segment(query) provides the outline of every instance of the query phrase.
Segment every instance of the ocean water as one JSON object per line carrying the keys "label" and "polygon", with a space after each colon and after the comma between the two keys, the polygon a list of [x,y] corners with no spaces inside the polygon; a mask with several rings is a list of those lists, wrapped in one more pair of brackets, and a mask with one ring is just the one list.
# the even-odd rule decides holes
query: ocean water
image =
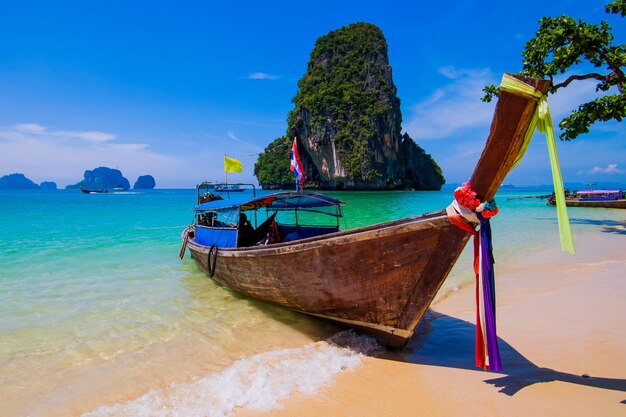
{"label": "ocean water", "polygon": [[[189,256],[179,260],[181,230],[191,222],[196,190],[168,190],[86,195],[74,190],[42,191],[0,191],[0,416],[202,416],[225,416],[241,406],[267,410],[295,391],[311,393],[330,382],[336,373],[359,366],[362,356],[378,350],[371,338],[358,336],[332,324],[244,298],[217,285],[197,269]],[[499,191],[497,198],[501,213],[492,220],[497,272],[516,268],[559,244],[555,209],[545,205],[545,200],[531,197],[547,191],[512,189]],[[452,189],[439,192],[335,192],[330,194],[347,202],[344,226],[350,228],[446,208],[452,198]],[[625,225],[625,210],[569,208],[576,239]],[[437,298],[472,281],[470,252],[466,249]]]}

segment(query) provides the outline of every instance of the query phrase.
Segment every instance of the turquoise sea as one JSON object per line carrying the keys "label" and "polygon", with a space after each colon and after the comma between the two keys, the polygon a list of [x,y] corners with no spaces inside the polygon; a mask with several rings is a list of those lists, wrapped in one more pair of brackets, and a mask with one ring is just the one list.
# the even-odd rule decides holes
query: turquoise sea
{"label": "turquoise sea", "polygon": [[[233,407],[245,405],[269,409],[292,391],[313,392],[339,370],[356,365],[359,354],[322,341],[332,338],[353,337],[334,325],[279,308],[248,300],[212,283],[187,256],[181,261],[178,256],[181,245],[180,232],[191,220],[196,190],[166,190],[86,195],[74,190],[42,191],[0,191],[0,416],[146,415],[229,415]],[[524,198],[549,192],[514,188],[500,191],[496,198],[501,212],[492,220],[497,271],[515,268],[546,248],[559,245],[555,208],[536,198]],[[437,192],[340,192],[328,193],[349,203],[345,210],[345,226],[350,228],[446,208],[452,198],[452,189]],[[623,225],[626,220],[625,210],[569,208],[576,240],[607,227]],[[470,254],[466,249],[439,295],[472,281]],[[358,342],[369,349],[371,341],[365,338]],[[306,382],[298,377],[306,372]]]}

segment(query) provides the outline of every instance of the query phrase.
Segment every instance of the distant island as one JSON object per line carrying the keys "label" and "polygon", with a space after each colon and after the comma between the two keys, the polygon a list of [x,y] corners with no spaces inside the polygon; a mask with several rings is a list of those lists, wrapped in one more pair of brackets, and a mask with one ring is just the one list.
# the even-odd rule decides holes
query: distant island
{"label": "distant island", "polygon": [[0,177],[0,189],[38,189],[41,187],[35,183],[31,180],[25,177],[25,175],[20,173],[14,173]]}
{"label": "distant island", "polygon": [[298,83],[299,88],[293,100],[295,107],[289,114],[287,133],[269,144],[259,156],[254,172],[263,188],[270,189],[293,187],[294,181],[290,168],[290,152],[295,137],[305,173],[305,188],[357,190],[390,190],[395,189],[440,190],[445,181],[439,166],[407,133],[402,134],[402,116],[389,62],[387,44],[382,32],[377,26],[367,23],[356,23],[331,32],[319,38],[311,54],[306,73]]}
{"label": "distant island", "polygon": [[143,175],[139,177],[138,178],[133,187],[133,189],[154,189],[156,184],[154,177],[150,175]]}
{"label": "distant island", "polygon": [[92,170],[86,170],[83,175],[85,179],[75,184],[66,186],[66,189],[82,188],[90,190],[108,190],[117,189],[128,190],[130,187],[130,183],[122,174],[119,170],[106,167],[99,167]]}
{"label": "distant island", "polygon": [[40,188],[44,190],[56,190],[57,188],[57,184],[54,182],[49,181],[45,181],[40,184]]}
{"label": "distant island", "polygon": [[[129,180],[125,178],[120,170],[106,167],[99,167],[92,170],[86,170],[83,175],[84,179],[76,184],[67,185],[65,189],[72,189],[81,188],[85,190],[97,190],[102,191],[107,190],[111,191],[120,190],[127,190],[131,188]],[[141,175],[134,184],[134,189],[154,189],[156,182],[152,175]]]}
{"label": "distant island", "polygon": [[45,181],[38,185],[23,174],[19,173],[14,173],[0,177],[0,189],[10,189],[14,190],[23,189],[32,189],[53,190],[57,190],[57,183],[49,181]]}

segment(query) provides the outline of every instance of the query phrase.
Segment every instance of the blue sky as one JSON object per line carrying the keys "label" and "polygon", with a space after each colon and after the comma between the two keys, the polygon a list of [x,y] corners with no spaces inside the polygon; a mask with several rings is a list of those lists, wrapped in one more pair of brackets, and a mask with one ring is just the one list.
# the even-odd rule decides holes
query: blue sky
{"label": "blue sky", "polygon": [[[361,20],[381,27],[389,47],[389,57],[403,112],[403,128],[439,163],[449,184],[468,179],[484,145],[494,106],[479,101],[484,84],[499,83],[502,73],[520,71],[522,46],[535,34],[540,17],[567,14],[591,22],[610,21],[618,42],[626,42],[625,20],[604,14],[604,1],[490,1],[482,2],[453,0],[446,2],[380,1],[240,2],[183,1],[155,1],[57,2],[2,1],[0,8],[0,176],[19,171],[36,182],[55,180],[60,187],[80,181],[84,170],[101,166],[118,167],[133,184],[138,175],[153,174],[159,188],[192,188],[199,180],[223,180],[223,154],[242,160],[245,173],[229,175],[230,181],[252,181],[255,157],[269,142],[285,133],[287,116],[316,39],[332,30]],[[590,135],[558,145],[565,182],[615,182],[626,184],[626,132],[622,124],[608,123],[594,126]],[[548,184],[551,180],[545,140],[537,135],[523,162],[504,181],[518,185]],[[594,95],[593,83],[580,83],[550,99],[556,125],[565,114]]]}

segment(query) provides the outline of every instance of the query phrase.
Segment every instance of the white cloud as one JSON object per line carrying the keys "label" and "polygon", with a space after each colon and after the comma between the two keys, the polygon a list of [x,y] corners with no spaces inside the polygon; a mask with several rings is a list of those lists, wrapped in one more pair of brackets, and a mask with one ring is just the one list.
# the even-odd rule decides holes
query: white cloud
{"label": "white cloud", "polygon": [[456,69],[452,67],[444,67],[438,71],[452,82],[433,91],[429,97],[413,106],[410,110],[405,129],[411,137],[417,140],[438,139],[446,137],[465,129],[483,126],[488,127],[493,115],[493,103],[487,104],[479,100],[483,95],[482,90],[486,84],[494,83],[495,79],[489,70],[472,70]]}
{"label": "white cloud", "polygon": [[44,135],[53,138],[58,138],[68,140],[82,140],[90,142],[107,142],[115,139],[116,135],[110,133],[95,131],[72,131],[50,130],[47,128],[38,124],[30,123],[26,124],[20,124],[16,125],[8,132],[3,132],[5,136],[11,132],[33,135],[44,136]]}
{"label": "white cloud", "polygon": [[65,138],[76,139],[84,140],[90,142],[106,142],[114,140],[116,137],[116,135],[108,133],[95,131],[60,131],[56,132],[50,132],[50,134],[56,136]]}
{"label": "white cloud", "polygon": [[596,166],[591,169],[586,171],[582,170],[578,172],[578,175],[585,175],[589,174],[591,175],[598,174],[615,175],[622,174],[626,173],[626,170],[618,168],[618,164],[608,164],[607,167],[602,167]]}
{"label": "white cloud", "polygon": [[256,73],[252,73],[247,76],[248,79],[263,80],[274,80],[279,78],[279,77],[275,75],[262,72],[254,72]]}
{"label": "white cloud", "polygon": [[233,140],[239,143],[243,143],[243,141],[236,137],[236,136],[233,132],[229,131],[230,132],[227,132],[228,137],[229,137]]}
{"label": "white cloud", "polygon": [[448,78],[451,79],[470,78],[481,77],[485,74],[487,74],[490,72],[487,70],[461,69],[451,66],[447,66],[445,67],[439,68],[438,72]]}
{"label": "white cloud", "polygon": [[[414,105],[409,111],[409,115],[405,124],[405,130],[415,139],[427,140],[444,138],[469,128],[484,127],[488,129],[492,118],[494,107],[479,100],[484,94],[482,90],[488,84],[498,84],[500,80],[487,69],[461,69],[448,66],[440,68],[438,72],[450,81],[448,84],[433,90],[429,97]],[[562,118],[568,115],[582,103],[591,101],[600,95],[594,90],[597,83],[593,79],[571,83],[567,88],[559,90],[556,94],[549,96],[549,101],[556,128]],[[568,77],[567,73],[561,77]]]}
{"label": "white cloud", "polygon": [[149,146],[148,144],[112,144],[108,146],[108,148],[119,151],[126,152],[138,152],[146,150]]}
{"label": "white cloud", "polygon": [[177,159],[150,151],[147,143],[116,143],[116,134],[94,131],[62,130],[52,130],[37,124],[21,124],[0,130],[0,175],[20,172],[36,182],[47,181],[55,181],[59,187],[75,183],[83,179],[83,171],[101,166],[118,167],[131,183],[140,175],[151,174],[159,181],[159,174],[179,172],[184,170],[185,164]]}
{"label": "white cloud", "polygon": [[239,151],[242,151],[248,154],[251,152],[255,153],[261,152],[263,149],[252,143],[241,139],[232,131],[228,131],[227,136],[234,141],[238,143]]}
{"label": "white cloud", "polygon": [[14,130],[19,131],[17,132],[31,133],[36,134],[44,132],[46,128],[40,125],[36,124],[19,124],[14,126]]}

